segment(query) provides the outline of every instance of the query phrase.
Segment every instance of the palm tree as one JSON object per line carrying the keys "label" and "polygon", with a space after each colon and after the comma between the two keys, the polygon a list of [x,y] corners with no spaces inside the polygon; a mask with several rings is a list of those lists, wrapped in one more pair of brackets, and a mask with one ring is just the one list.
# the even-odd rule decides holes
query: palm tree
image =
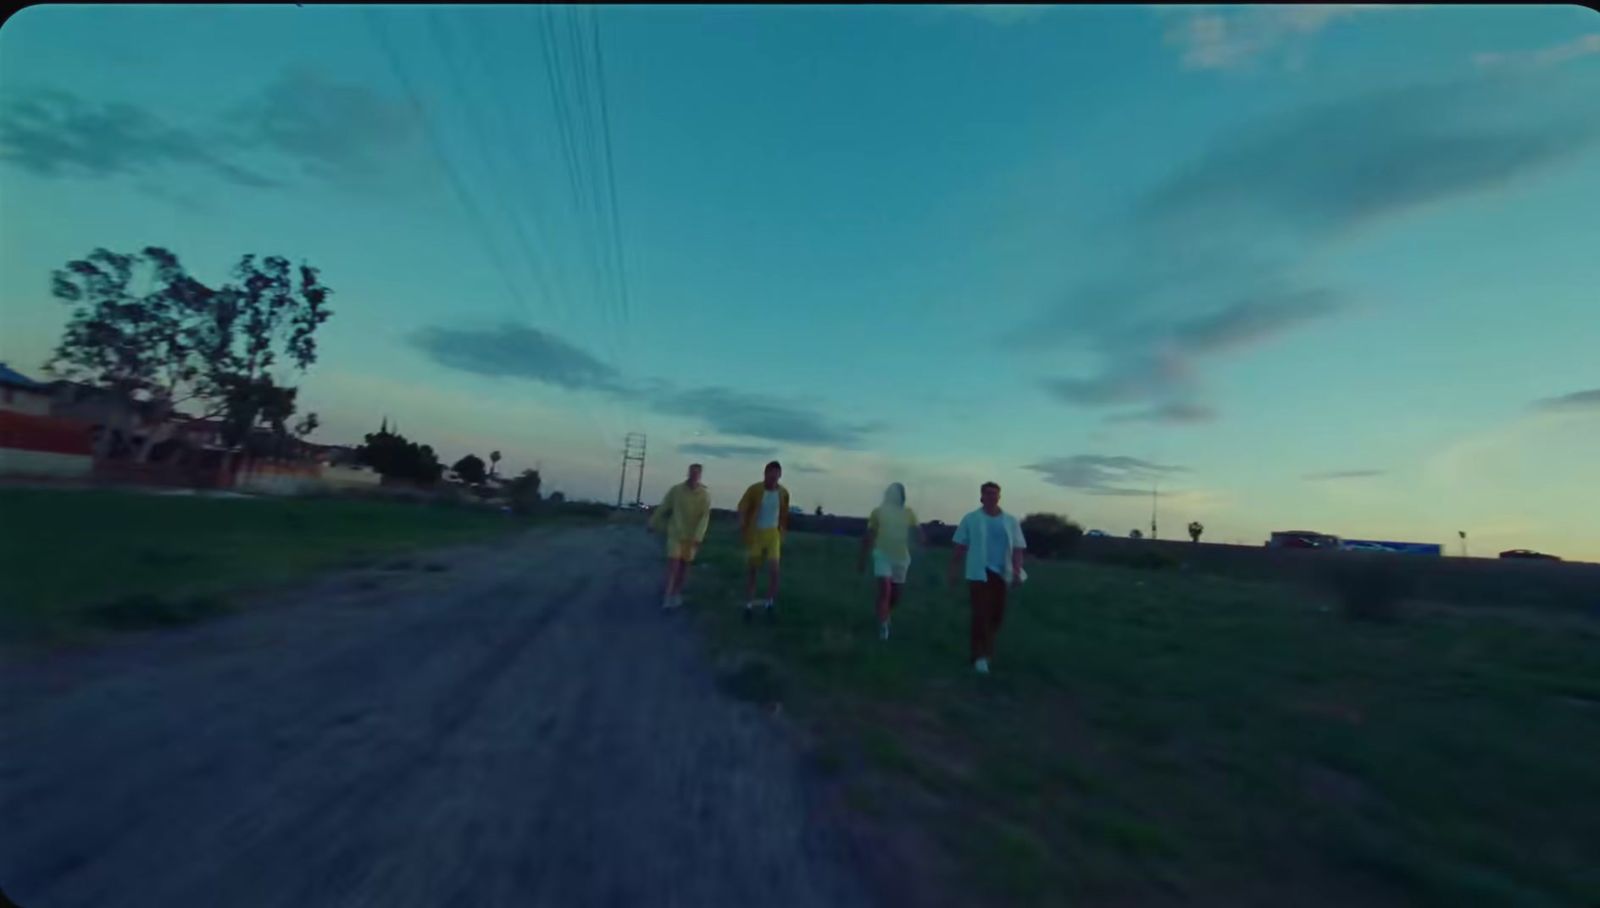
{"label": "palm tree", "polygon": [[1198,543],[1204,529],[1203,525],[1198,521],[1192,521],[1188,526],[1188,531],[1194,543]]}
{"label": "palm tree", "polygon": [[491,464],[489,472],[489,476],[494,477],[498,462],[501,460],[501,452],[496,450],[491,452],[490,458]]}

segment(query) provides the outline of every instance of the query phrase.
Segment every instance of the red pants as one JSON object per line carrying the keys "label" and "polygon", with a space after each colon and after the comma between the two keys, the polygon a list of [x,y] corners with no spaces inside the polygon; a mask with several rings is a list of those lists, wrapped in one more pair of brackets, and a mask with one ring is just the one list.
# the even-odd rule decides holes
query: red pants
{"label": "red pants", "polygon": [[972,660],[992,658],[996,635],[1002,623],[1006,605],[1007,585],[1003,577],[989,571],[985,582],[969,581],[971,611],[970,642]]}

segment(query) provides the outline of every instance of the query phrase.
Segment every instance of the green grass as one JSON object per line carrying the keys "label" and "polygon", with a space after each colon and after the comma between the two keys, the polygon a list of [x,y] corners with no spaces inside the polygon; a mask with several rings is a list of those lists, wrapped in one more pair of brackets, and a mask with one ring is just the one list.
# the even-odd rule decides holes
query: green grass
{"label": "green grass", "polygon": [[891,835],[897,824],[933,833],[943,855],[917,872],[950,872],[952,903],[1212,904],[1598,905],[1600,897],[1600,622],[1550,621],[1546,615],[1434,609],[1388,624],[1351,623],[1330,599],[1299,589],[1188,573],[1041,562],[1007,612],[991,677],[976,677],[968,667],[965,591],[941,587],[947,550],[920,555],[888,644],[876,639],[869,580],[854,571],[856,541],[795,534],[788,541],[779,621],[771,627],[739,621],[743,566],[726,528],[716,527],[689,598],[723,660],[759,659],[762,692],[808,723],[854,789],[848,797]]}
{"label": "green grass", "polygon": [[0,639],[58,638],[90,628],[124,629],[185,623],[235,608],[238,595],[300,578],[319,569],[388,560],[397,569],[447,571],[444,564],[406,556],[413,550],[475,540],[528,525],[503,514],[468,508],[375,500],[317,499],[243,499],[153,495],[123,492],[0,489]]}

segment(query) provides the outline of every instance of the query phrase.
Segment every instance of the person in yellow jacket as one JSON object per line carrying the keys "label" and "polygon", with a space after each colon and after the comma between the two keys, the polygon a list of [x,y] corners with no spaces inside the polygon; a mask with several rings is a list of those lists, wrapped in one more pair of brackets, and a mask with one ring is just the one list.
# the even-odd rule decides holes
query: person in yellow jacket
{"label": "person in yellow jacket", "polygon": [[691,464],[688,469],[686,481],[670,488],[649,521],[652,531],[665,532],[667,540],[667,576],[662,608],[671,610],[682,606],[682,594],[689,566],[694,560],[708,528],[711,507],[708,489],[701,482],[703,469],[701,464]]}
{"label": "person in yellow jacket", "polygon": [[[748,562],[744,619],[750,621],[758,604],[762,605],[767,616],[771,618],[779,587],[782,537],[789,527],[790,499],[789,491],[779,483],[782,473],[781,465],[775,460],[765,467],[764,480],[749,487],[740,500],[737,510],[743,543],[746,549]],[[768,567],[768,591],[766,600],[755,599],[757,572],[763,563]]]}

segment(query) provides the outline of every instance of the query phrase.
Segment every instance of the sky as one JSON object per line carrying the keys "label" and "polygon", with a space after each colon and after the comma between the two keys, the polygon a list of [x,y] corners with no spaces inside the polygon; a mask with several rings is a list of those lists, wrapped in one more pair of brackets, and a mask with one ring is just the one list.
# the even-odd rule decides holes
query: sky
{"label": "sky", "polygon": [[955,522],[992,478],[1013,512],[1053,511],[1115,535],[1150,529],[1153,503],[1163,539],[1200,519],[1207,540],[1258,544],[1274,529],[1312,529],[1354,538],[1436,542],[1480,556],[1515,546],[1600,561],[1600,13],[1577,6],[806,7],[46,6],[16,12],[0,32],[0,360],[39,378],[71,310],[50,295],[50,272],[96,249],[170,248],[201,281],[222,282],[241,254],[280,255],[316,266],[333,294],[315,365],[296,381],[323,443],[356,443],[383,418],[445,459],[502,450],[504,471],[539,467],[549,491],[615,501],[624,435],[647,435],[643,496],[654,501],[699,460],[716,504],[727,508],[775,457],[799,506],[862,515],[898,480],[923,518]]}

